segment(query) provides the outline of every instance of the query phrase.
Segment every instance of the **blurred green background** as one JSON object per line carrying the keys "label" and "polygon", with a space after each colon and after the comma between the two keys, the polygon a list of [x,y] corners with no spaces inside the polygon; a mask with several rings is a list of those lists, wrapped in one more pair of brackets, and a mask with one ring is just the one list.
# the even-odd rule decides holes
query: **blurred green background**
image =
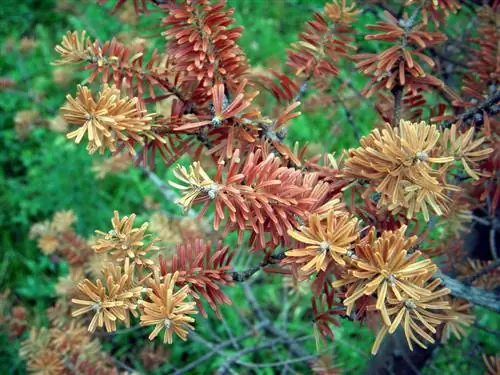
{"label": "blurred green background", "polygon": [[[144,197],[149,196],[162,203],[162,196],[136,168],[98,180],[91,164],[100,156],[89,156],[84,148],[66,140],[65,135],[49,129],[68,92],[74,95],[76,85],[86,77],[84,72],[50,66],[55,57],[54,48],[67,30],[87,30],[90,36],[105,40],[117,35],[125,39],[137,34],[162,45],[157,28],[158,15],[136,18],[130,7],[110,16],[110,6],[101,7],[92,2],[73,0],[7,1],[1,3],[0,40],[2,55],[0,62],[0,166],[0,292],[10,288],[13,303],[29,306],[31,325],[42,325],[47,322],[43,311],[55,301],[54,284],[59,276],[67,272],[66,266],[44,255],[27,235],[32,224],[50,218],[57,210],[72,209],[78,217],[77,231],[87,237],[96,229],[107,229],[114,208],[125,214],[135,212],[143,222],[151,214],[144,208]],[[235,7],[237,24],[246,27],[240,43],[247,55],[252,66],[281,68],[286,55],[285,51],[314,11],[321,10],[325,2],[317,0],[297,1],[231,0],[228,5]],[[346,126],[346,113],[341,109],[332,116],[329,110],[305,114],[294,121],[287,138],[289,142],[309,142],[319,151],[338,151],[356,145],[353,129]],[[470,339],[441,348],[425,373],[462,374],[481,374],[484,370],[482,363],[466,355],[479,345],[491,354],[499,349],[494,336],[473,328]],[[343,320],[342,327],[335,328],[336,340],[329,353],[335,352],[335,363],[348,374],[360,373],[366,365],[373,336],[368,329]],[[208,339],[213,331],[223,336],[228,326],[234,336],[242,334],[241,318],[232,308],[223,308],[225,324],[221,325],[211,313],[207,321],[198,320],[197,333]],[[9,342],[6,332],[0,332],[0,374],[25,373],[24,364],[17,354],[19,341]],[[256,296],[269,302],[267,308],[271,312],[281,307],[283,290],[281,278],[265,275],[260,283],[254,285]],[[288,316],[289,332],[312,332],[312,324],[307,314],[310,296],[306,295],[302,304],[293,299],[287,302],[293,307]],[[206,352],[206,347],[194,341],[169,347],[171,364],[178,366]],[[359,132],[366,135],[377,117],[371,105],[359,100],[351,110]],[[106,345],[120,348],[116,355],[127,353],[136,337],[132,334],[113,336]],[[494,330],[500,329],[498,319],[489,313],[478,311],[479,323]],[[358,43],[363,44],[364,25],[375,22],[374,15],[366,11],[355,24],[359,28]],[[235,287],[227,292],[235,304],[249,310],[241,288]],[[361,89],[365,83],[364,77],[345,68],[341,76],[349,77],[356,88]],[[222,358],[206,363],[206,370],[216,369]],[[167,202],[163,202],[163,209],[180,213],[178,208]],[[172,172],[159,168],[158,173],[167,180]],[[304,344],[310,352],[314,352],[314,339]],[[268,370],[255,370],[263,374],[273,373]]]}

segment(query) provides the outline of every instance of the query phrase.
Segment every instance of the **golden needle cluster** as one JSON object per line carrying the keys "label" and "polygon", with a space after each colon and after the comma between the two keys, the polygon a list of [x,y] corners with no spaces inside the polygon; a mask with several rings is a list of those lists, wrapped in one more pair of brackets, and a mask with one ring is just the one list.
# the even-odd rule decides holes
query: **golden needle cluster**
{"label": "golden needle cluster", "polygon": [[187,339],[188,329],[195,330],[191,324],[196,320],[188,315],[197,314],[195,302],[188,302],[184,300],[188,297],[189,289],[188,284],[174,292],[175,285],[179,276],[179,272],[175,272],[173,275],[169,273],[165,276],[162,282],[157,273],[154,279],[150,283],[151,289],[147,292],[148,300],[139,301],[143,311],[140,318],[141,324],[145,326],[154,325],[154,329],[149,336],[150,340],[154,339],[160,332],[161,330],[165,329],[162,342],[172,344],[173,332],[184,341]]}
{"label": "golden needle cluster", "polygon": [[287,251],[285,256],[294,258],[292,262],[302,265],[301,271],[311,272],[313,269],[317,272],[321,271],[325,271],[330,262],[335,262],[340,265],[346,264],[342,256],[347,254],[355,242],[359,239],[358,220],[345,213],[330,211],[328,214],[323,216],[316,214],[311,215],[307,226],[302,226],[298,231],[289,229],[288,234],[297,241],[308,246]]}
{"label": "golden needle cluster", "polygon": [[97,253],[108,253],[118,262],[122,262],[129,258],[131,262],[133,262],[140,267],[145,266],[150,266],[154,263],[148,257],[152,251],[159,250],[155,244],[156,238],[148,243],[144,242],[148,235],[145,234],[149,224],[145,223],[138,228],[133,227],[137,215],[134,214],[120,218],[118,212],[114,210],[114,215],[111,221],[113,227],[108,233],[96,230],[98,237],[93,248]]}
{"label": "golden needle cluster", "polygon": [[182,185],[169,180],[169,184],[176,188],[181,190],[184,194],[177,202],[179,204],[186,210],[188,210],[199,195],[202,194],[208,195],[213,200],[220,188],[208,175],[201,166],[199,162],[195,162],[189,167],[189,171],[183,166],[179,165],[174,171],[174,175],[182,182],[186,185]]}
{"label": "golden needle cluster", "polygon": [[67,95],[67,102],[61,109],[64,119],[69,123],[80,127],[66,135],[70,139],[75,138],[75,143],[80,143],[86,134],[88,139],[87,149],[91,154],[98,150],[102,154],[106,148],[115,153],[120,142],[124,142],[131,153],[135,154],[133,147],[128,141],[132,140],[143,145],[144,132],[151,128],[152,115],[148,114],[143,110],[139,109],[137,98],[122,97],[119,89],[115,86],[109,86],[105,84],[95,98],[88,87],[79,85],[77,95],[74,99],[71,95]]}
{"label": "golden needle cluster", "polygon": [[84,306],[72,312],[73,318],[87,313],[92,311],[93,315],[88,328],[89,332],[94,332],[97,327],[105,327],[107,332],[111,332],[116,330],[116,320],[124,321],[128,326],[130,321],[129,313],[136,315],[137,301],[144,289],[142,286],[133,286],[134,264],[130,265],[127,260],[122,271],[121,267],[109,263],[103,271],[105,283],[98,279],[94,283],[87,279],[83,280],[78,284],[78,288],[82,294],[83,298],[76,298],[72,299],[72,303]]}
{"label": "golden needle cluster", "polygon": [[435,125],[429,125],[424,122],[417,123],[401,120],[399,127],[392,129],[388,123],[382,130],[375,129],[367,136],[361,139],[361,147],[349,150],[349,157],[345,162],[344,175],[369,183],[363,194],[363,198],[375,193],[379,193],[378,208],[385,207],[394,213],[405,212],[408,219],[414,218],[418,212],[422,212],[426,221],[430,221],[431,211],[438,216],[447,212],[450,200],[446,192],[452,190],[459,190],[458,186],[447,182],[448,175],[456,160],[460,160],[466,172],[473,178],[478,178],[477,173],[472,169],[477,161],[484,159],[491,153],[493,149],[482,149],[484,138],[473,141],[472,136],[473,129],[462,135],[457,135],[457,130],[455,126],[441,133]]}
{"label": "golden needle cluster", "polygon": [[334,287],[346,287],[344,303],[347,307],[347,315],[363,304],[370,310],[375,310],[379,312],[382,318],[383,325],[372,348],[372,354],[376,353],[383,338],[387,333],[393,333],[399,325],[403,322],[404,331],[411,350],[413,342],[425,347],[421,340],[435,342],[428,332],[435,334],[437,325],[455,317],[440,311],[451,309],[448,300],[441,298],[449,293],[449,289],[436,290],[440,283],[439,278],[429,283],[430,278],[434,274],[437,268],[430,259],[422,259],[421,251],[412,251],[412,246],[416,243],[417,237],[405,237],[406,225],[395,231],[383,231],[379,237],[373,228],[365,237],[356,244],[355,253],[351,258],[340,279],[332,283]]}
{"label": "golden needle cluster", "polygon": [[[118,321],[122,321],[128,328],[131,323],[131,316],[140,317],[140,325],[151,325],[157,323],[157,318],[161,320],[150,335],[150,339],[155,338],[161,329],[165,328],[164,342],[172,343],[173,332],[185,341],[188,333],[187,329],[195,329],[191,324],[195,320],[188,315],[197,314],[196,303],[187,301],[191,292],[188,284],[184,282],[178,291],[174,291],[180,273],[159,275],[160,268],[149,258],[150,252],[159,248],[154,245],[157,239],[145,244],[148,222],[138,228],[134,228],[135,214],[121,217],[116,210],[112,219],[112,229],[108,232],[96,231],[98,236],[93,247],[96,253],[105,253],[109,255],[108,260],[101,272],[101,276],[93,282],[88,279],[81,280],[77,286],[79,294],[73,293],[72,303],[79,306],[72,314],[73,318],[91,314],[91,318],[88,324],[88,331],[93,332],[99,327],[105,327],[106,331],[111,332],[116,330]],[[143,298],[146,292],[148,298]]]}

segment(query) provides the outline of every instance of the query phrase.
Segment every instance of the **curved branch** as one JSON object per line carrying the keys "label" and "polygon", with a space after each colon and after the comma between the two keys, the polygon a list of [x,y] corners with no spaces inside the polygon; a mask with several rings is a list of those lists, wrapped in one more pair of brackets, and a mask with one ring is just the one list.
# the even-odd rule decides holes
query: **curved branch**
{"label": "curved branch", "polygon": [[476,287],[468,286],[457,280],[438,271],[435,276],[443,281],[443,284],[450,289],[452,295],[466,300],[476,305],[482,306],[499,313],[500,311],[500,295],[496,293],[487,291]]}

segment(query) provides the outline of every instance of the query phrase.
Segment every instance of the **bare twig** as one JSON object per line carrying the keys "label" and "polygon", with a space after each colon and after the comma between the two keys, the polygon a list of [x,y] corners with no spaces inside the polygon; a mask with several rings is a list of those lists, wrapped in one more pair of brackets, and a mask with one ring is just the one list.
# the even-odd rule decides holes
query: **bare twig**
{"label": "bare twig", "polygon": [[232,342],[233,347],[238,350],[239,349],[241,349],[238,341],[236,340],[235,339],[225,319],[223,317],[221,320],[226,331],[229,337]]}
{"label": "bare twig", "polygon": [[131,367],[122,361],[121,361],[116,358],[112,357],[112,361],[116,364],[116,366],[123,370],[127,371],[127,373],[134,374],[142,374],[138,370]]}
{"label": "bare twig", "polygon": [[[175,202],[179,197],[177,193],[172,189],[157,175],[146,166],[139,164],[139,166],[143,172],[149,179],[160,191],[166,200],[170,202]],[[189,209],[186,214],[190,217],[195,217],[196,213],[193,209]]]}
{"label": "bare twig", "polygon": [[[497,90],[497,92],[478,105],[474,107],[469,109],[460,115],[459,115],[453,120],[444,121],[441,126],[445,128],[448,127],[459,121],[465,123],[475,118],[476,114],[480,114],[482,116],[483,111],[490,115],[494,115],[500,112],[500,90]],[[475,121],[479,123],[483,121],[483,119],[480,121]]]}
{"label": "bare twig", "polygon": [[[277,328],[271,321],[270,324],[265,326],[264,328],[267,332],[275,337],[280,337],[289,341],[286,345],[290,351],[296,356],[303,357],[310,355],[292,340],[290,342],[288,333]],[[247,283],[243,283],[243,288],[247,299],[254,313],[260,321],[269,321],[262,312],[262,310],[259,305],[251,288]]]}
{"label": "bare twig", "polygon": [[496,233],[495,224],[496,218],[493,222],[489,232],[489,236],[490,250],[492,254],[494,260],[498,260],[498,255],[496,247],[496,243],[495,238],[496,240]]}
{"label": "bare twig", "polygon": [[257,364],[240,361],[236,362],[239,364],[246,367],[253,368],[264,368],[277,367],[286,366],[290,364],[303,362],[305,361],[309,361],[318,357],[318,354],[312,354],[314,355],[309,355],[307,356],[289,359],[281,361],[266,363]]}
{"label": "bare twig", "polygon": [[235,363],[242,357],[249,354],[271,347],[277,344],[289,341],[297,342],[309,340],[314,336],[311,335],[297,338],[280,338],[272,340],[267,341],[261,345],[255,345],[249,348],[247,348],[238,352],[231,357],[227,359],[223,365],[219,369],[216,373],[218,375],[225,375],[230,371],[230,367]]}
{"label": "bare twig", "polygon": [[[490,250],[494,261],[498,259],[498,255],[496,245],[496,229],[498,222],[497,218],[496,218],[494,213],[492,211],[492,201],[491,196],[488,195],[487,200],[487,205],[490,219],[491,227],[489,233],[489,238]],[[500,89],[499,92],[500,94]]]}
{"label": "bare twig", "polygon": [[359,129],[352,115],[351,111],[350,111],[342,98],[339,97],[339,101],[343,108],[348,122],[351,126],[354,133],[356,139],[358,140],[362,137],[361,136]]}
{"label": "bare twig", "polygon": [[392,122],[392,126],[395,127],[399,126],[399,123],[401,119],[402,102],[404,90],[404,86],[398,85],[396,85],[391,91],[394,97],[394,109]]}
{"label": "bare twig", "polygon": [[[266,326],[270,322],[261,322],[255,326],[253,330],[235,338],[227,340],[219,344],[214,345],[203,339],[199,335],[193,334],[195,332],[191,332],[190,335],[198,341],[208,347],[211,351],[205,354],[181,369],[177,370],[174,374],[179,375],[187,373],[195,369],[204,362],[208,360],[214,355],[218,353],[223,349],[234,344],[232,343],[235,341],[241,342],[255,335],[256,331]],[[225,353],[224,356],[228,356]]]}
{"label": "bare twig", "polygon": [[463,279],[462,282],[466,284],[471,284],[471,283],[485,275],[491,271],[493,271],[500,267],[500,259],[496,259],[489,264],[484,267],[480,270]]}
{"label": "bare twig", "polygon": [[463,284],[462,282],[455,279],[440,272],[437,272],[435,276],[443,281],[444,285],[450,289],[453,296],[467,300],[473,304],[485,307],[496,312],[500,312],[500,295],[481,289]]}
{"label": "bare twig", "polygon": [[299,90],[295,97],[294,98],[293,102],[297,102],[302,100],[302,99],[305,95],[307,91],[308,86],[310,81],[313,77],[313,72],[312,70],[301,85]]}
{"label": "bare twig", "polygon": [[145,327],[138,325],[131,327],[111,332],[99,332],[97,331],[92,334],[95,336],[104,337],[117,336],[115,335],[125,334],[137,331],[142,329]]}
{"label": "bare twig", "polygon": [[472,217],[474,221],[476,221],[482,225],[487,226],[491,226],[491,222],[488,220],[477,216],[475,215]]}
{"label": "bare twig", "polygon": [[285,251],[269,256],[262,260],[259,265],[250,268],[244,271],[233,271],[231,274],[233,281],[238,282],[243,282],[249,279],[253,275],[261,269],[266,266],[273,264],[279,263],[280,260],[284,259],[285,255]]}

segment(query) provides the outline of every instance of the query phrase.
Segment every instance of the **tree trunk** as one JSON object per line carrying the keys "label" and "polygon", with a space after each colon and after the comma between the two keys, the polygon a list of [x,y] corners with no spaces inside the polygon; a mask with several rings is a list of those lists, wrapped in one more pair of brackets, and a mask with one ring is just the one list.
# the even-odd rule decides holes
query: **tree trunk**
{"label": "tree trunk", "polygon": [[426,363],[432,356],[434,351],[438,346],[438,344],[429,344],[428,349],[423,349],[417,346],[411,352],[408,346],[402,329],[398,329],[394,334],[386,336],[376,356],[372,357],[368,365],[365,375],[413,375],[420,374],[420,370],[424,367]]}

